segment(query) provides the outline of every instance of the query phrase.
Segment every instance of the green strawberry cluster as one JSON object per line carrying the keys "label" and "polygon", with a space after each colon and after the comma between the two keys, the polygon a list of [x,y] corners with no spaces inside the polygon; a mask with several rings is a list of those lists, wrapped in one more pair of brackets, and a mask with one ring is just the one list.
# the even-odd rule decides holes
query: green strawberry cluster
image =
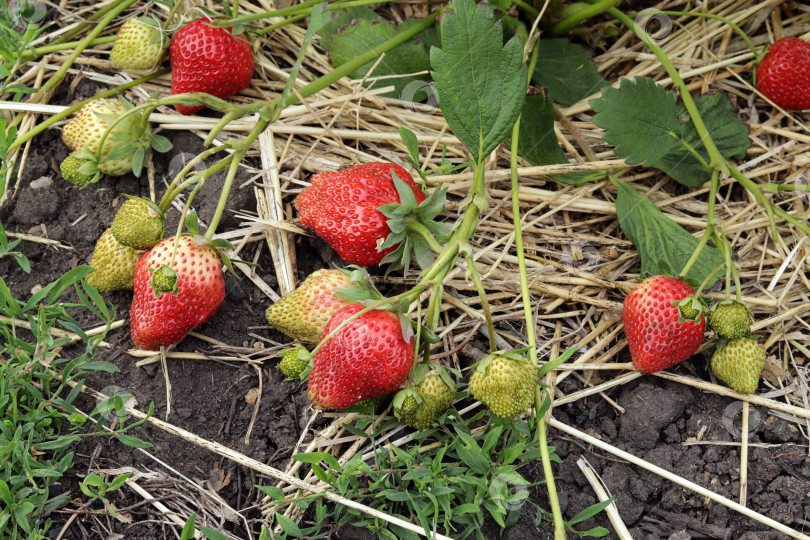
{"label": "green strawberry cluster", "polygon": [[736,300],[725,300],[714,305],[709,316],[709,326],[718,336],[717,344],[710,361],[711,370],[719,380],[737,392],[746,394],[755,393],[766,361],[765,349],[751,333],[750,326],[753,321],[753,316],[745,304]]}

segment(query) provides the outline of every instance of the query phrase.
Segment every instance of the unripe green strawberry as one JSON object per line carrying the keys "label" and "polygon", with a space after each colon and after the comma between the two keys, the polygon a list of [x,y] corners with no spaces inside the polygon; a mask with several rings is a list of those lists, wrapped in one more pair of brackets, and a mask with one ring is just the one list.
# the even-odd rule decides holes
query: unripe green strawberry
{"label": "unripe green strawberry", "polygon": [[124,245],[137,249],[150,249],[162,239],[164,228],[164,216],[156,204],[146,198],[129,196],[118,211],[112,223],[110,228],[117,241]]}
{"label": "unripe green strawberry", "polygon": [[152,274],[150,285],[154,292],[155,297],[158,297],[163,294],[168,293],[177,294],[178,290],[178,274],[174,269],[166,264],[150,270]]}
{"label": "unripe green strawberry", "polygon": [[400,406],[396,407],[397,401],[395,397],[395,414],[403,423],[420,430],[429,428],[452,404],[455,394],[455,384],[451,385],[452,379],[445,380],[437,369],[430,369],[416,386],[411,386],[399,392],[407,393]]}
{"label": "unripe green strawberry", "polygon": [[731,340],[749,335],[750,330],[750,324],[754,319],[749,309],[742,303],[735,300],[721,302],[714,306],[709,316],[709,325],[715,332],[718,336]]}
{"label": "unripe green strawberry", "polygon": [[502,418],[511,418],[528,409],[534,401],[535,387],[538,381],[537,366],[524,356],[514,352],[500,352],[491,354],[482,360],[478,365],[469,382],[469,387],[474,398],[479,400],[489,407],[492,413]]}
{"label": "unripe green strawberry", "polygon": [[169,45],[169,38],[160,31],[158,22],[154,19],[149,17],[137,17],[128,20],[123,24],[117,36],[109,58],[115,67],[120,69],[149,70],[157,66],[160,62]]}
{"label": "unripe green strawberry", "polygon": [[[114,118],[126,112],[130,106],[120,100],[112,98],[100,98],[85,104],[63,128],[62,134],[65,144],[72,150],[80,150],[85,149],[97,154],[102,137],[109,128]],[[116,137],[123,140],[128,137],[132,140],[132,134],[136,128],[134,119],[138,115],[128,117],[117,124],[114,130],[104,141],[104,146],[98,166],[98,172],[115,176],[120,176],[132,171],[133,155],[123,159],[105,160],[116,143]]]}
{"label": "unripe green strawberry", "polygon": [[679,323],[691,321],[699,324],[701,315],[707,311],[706,305],[704,304],[703,300],[695,295],[690,295],[680,300],[673,303],[679,308]]}
{"label": "unripe green strawberry", "polygon": [[135,271],[138,261],[142,253],[117,242],[108,228],[101,236],[96,244],[90,263],[93,271],[84,279],[101,292],[110,292],[118,290],[132,290]]}
{"label": "unripe green strawberry", "polygon": [[393,394],[387,394],[372,399],[368,399],[359,401],[355,406],[361,406],[371,410],[376,414],[382,413],[387,407],[390,404]]}
{"label": "unripe green strawberry", "polygon": [[297,289],[285,295],[277,302],[267,309],[266,316],[268,323],[292,338],[308,344],[314,344],[319,342],[330,318],[340,309],[349,305],[349,302],[336,298],[331,294],[335,290],[351,286],[350,277],[341,271],[334,269],[321,269],[309,275]]}
{"label": "unripe green strawberry", "polygon": [[[91,183],[98,178],[97,169],[94,163],[90,160],[82,158],[76,150],[69,155],[60,163],[60,170],[64,179],[70,183],[75,185],[81,189],[86,187]],[[89,174],[88,174],[79,169],[86,169],[88,168],[97,171]]]}
{"label": "unripe green strawberry", "polygon": [[766,355],[764,348],[752,338],[743,337],[731,340],[722,347],[715,350],[710,362],[712,370],[718,379],[737,392],[746,394],[750,394],[756,391],[761,373],[765,365]]}
{"label": "unripe green strawberry", "polygon": [[309,368],[309,359],[300,352],[307,350],[298,346],[293,348],[282,351],[282,359],[277,366],[288,379],[300,379],[302,374]]}

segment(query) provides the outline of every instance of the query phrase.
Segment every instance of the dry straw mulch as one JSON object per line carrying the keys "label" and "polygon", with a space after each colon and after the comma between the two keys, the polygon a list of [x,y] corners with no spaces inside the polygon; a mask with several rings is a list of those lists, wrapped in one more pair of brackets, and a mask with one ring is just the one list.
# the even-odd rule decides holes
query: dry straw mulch
{"label": "dry straw mulch", "polygon": [[[605,170],[622,167],[619,178],[632,184],[677,223],[698,237],[705,231],[708,186],[688,191],[658,171],[622,165],[593,122],[588,99],[561,109],[556,133],[572,166],[520,167],[520,200],[532,303],[542,357],[552,360],[568,347],[579,347],[575,360],[555,372],[545,381],[554,386],[566,378],[577,377],[579,390],[567,396],[557,389],[556,404],[567,403],[638,378],[630,365],[616,362],[626,345],[620,316],[623,298],[638,278],[639,256],[619,228],[615,210],[616,188],[606,181],[571,187],[551,180],[548,173],[572,169]],[[404,125],[418,135],[425,170],[439,166],[443,147],[450,162],[463,163],[470,159],[465,147],[450,132],[439,109],[379,96],[387,91],[385,79],[374,80],[373,70],[367,85],[347,79],[285,111],[280,121],[270,127],[250,154],[261,158],[262,170],[252,169],[259,214],[243,216],[244,227],[222,234],[240,248],[251,242],[265,242],[273,257],[280,289],[275,291],[243,265],[240,269],[266,293],[268,304],[295,286],[295,234],[304,234],[296,224],[290,204],[310,173],[379,159],[406,165],[398,128]],[[765,212],[745,190],[725,179],[716,211],[739,262],[743,298],[756,316],[755,330],[768,349],[769,363],[759,394],[739,396],[720,384],[665,372],[658,376],[769,408],[770,413],[793,421],[806,438],[810,432],[810,405],[808,398],[810,282],[807,277],[810,241],[794,228],[779,222],[779,242],[772,241]],[[733,100],[740,118],[749,125],[753,145],[739,169],[756,182],[807,184],[810,132],[802,115],[780,111],[767,104],[750,85],[752,55],[741,39],[720,21],[703,18],[673,18],[673,33],[660,43],[694,93],[724,92]],[[488,159],[487,185],[490,205],[472,241],[476,267],[488,292],[498,332],[497,340],[505,349],[526,346],[510,201],[508,148],[502,147]],[[463,345],[485,328],[479,301],[460,264],[446,280],[437,350],[453,366]],[[783,19],[779,0],[752,3],[742,0],[706,3],[700,7],[729,18],[746,31],[758,47],[782,36],[809,37],[810,9],[798,7],[795,18]],[[278,95],[288,77],[285,69],[294,62],[306,29],[291,24],[256,42],[257,71],[252,85],[237,102],[266,100]],[[604,77],[615,85],[620,77],[648,76],[671,89],[671,82],[657,60],[630,31],[611,41],[593,60]],[[326,488],[314,476],[292,477],[302,464],[292,461],[284,473],[154,418],[150,422],[277,480],[285,491],[321,492]],[[323,432],[306,431],[296,451],[332,451],[343,464],[359,451],[371,457],[365,441],[346,432],[341,426],[357,416],[316,412],[333,420]],[[82,76],[111,87],[132,79],[111,69],[105,44],[82,55],[69,73],[75,82]],[[204,138],[217,120],[181,116],[167,108],[152,115],[153,123],[162,130],[191,130]],[[428,179],[449,188],[448,219],[452,219],[472,180],[471,171]],[[34,84],[60,67],[68,52],[46,56],[21,71],[21,81]],[[785,210],[805,220],[810,206],[807,192],[783,192],[769,196]],[[316,47],[312,47],[299,76],[301,84],[331,70],[328,58]],[[60,7],[66,27],[76,24],[100,5],[95,3],[62,2]],[[171,80],[166,76],[126,92],[131,102],[140,102],[155,92],[168,95]],[[215,143],[244,134],[256,121],[247,117],[231,123]],[[385,444],[407,445],[411,439],[404,427],[394,424],[382,437]],[[240,1],[243,13],[270,10],[273,1]],[[414,4],[405,2],[389,8],[394,16],[407,17]],[[551,418],[551,425],[580,438],[588,436]],[[403,278],[376,276],[381,283],[413,283]],[[32,113],[21,125],[24,132],[42,117]],[[235,354],[229,357],[260,361],[267,356]],[[658,8],[682,9],[680,2],[662,2]],[[742,440],[741,472],[746,470],[746,441]],[[737,510],[762,518],[738,504]],[[330,494],[329,499],[357,505]],[[22,166],[30,144],[22,149]],[[622,457],[643,465],[635,456]],[[292,505],[286,512],[296,518]]]}

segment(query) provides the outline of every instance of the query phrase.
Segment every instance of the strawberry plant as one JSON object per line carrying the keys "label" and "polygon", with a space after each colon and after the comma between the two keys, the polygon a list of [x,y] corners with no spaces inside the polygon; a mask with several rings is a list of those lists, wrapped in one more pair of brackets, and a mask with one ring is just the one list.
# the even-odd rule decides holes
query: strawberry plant
{"label": "strawberry plant", "polygon": [[[797,133],[757,119],[755,98],[746,99],[746,81],[686,84],[684,58],[611,2],[572,3],[504,0],[375,5],[371,0],[309,1],[275,10],[237,2],[212,9],[167,1],[149,18],[129,19],[115,38],[99,36],[138,0],[116,0],[41,47],[30,46],[38,32],[2,29],[4,94],[30,103],[1,120],[2,197],[17,197],[9,188],[36,135],[75,114],[61,129],[69,154],[59,169],[73,186],[118,190],[100,176],[148,173],[150,198],[127,196],[85,267],[70,274],[83,305],[98,310],[99,292],[134,288],[130,314],[131,341],[138,349],[159,350],[166,375],[167,350],[214,316],[230,293],[251,313],[258,299],[226,285],[226,272],[251,266],[235,258],[258,235],[267,240],[277,279],[264,283],[259,251],[250,277],[274,303],[256,310],[275,329],[307,346],[272,343],[280,371],[290,379],[307,379],[309,403],[316,409],[345,411],[307,418],[349,418],[329,426],[330,452],[353,437],[346,459],[312,448],[295,456],[314,479],[306,487],[263,488],[274,509],[275,533],[263,528],[261,537],[316,535],[328,524],[352,523],[393,539],[435,534],[478,537],[490,520],[503,529],[517,521],[530,489],[521,469],[539,460],[549,509],[537,508],[536,521],[551,520],[557,540],[609,503],[598,504],[566,520],[555,482],[555,454],[547,433],[560,383],[572,374],[588,387],[603,373],[601,364],[622,349],[618,311],[635,371],[622,380],[658,372],[714,347],[705,375],[745,394],[757,391],[767,352],[751,333],[754,309],[797,309],[789,288],[801,278],[801,241],[810,231],[803,212],[790,208],[782,192],[805,191],[795,162],[753,173],[751,166],[772,156],[766,137]],[[737,23],[715,14],[668,11],[660,14],[715,23],[752,53],[758,91],[784,109],[802,108],[806,42],[786,37],[759,51]],[[116,40],[98,54],[119,68],[156,71],[55,112],[45,104],[84,52]],[[241,167],[256,167],[260,215],[237,247],[222,238],[223,218]],[[150,125],[204,131],[205,149],[156,183],[151,154],[172,148]],[[295,247],[318,245],[291,235],[303,233],[296,219],[350,264],[371,268],[317,269],[295,289]],[[787,254],[761,299],[745,304],[743,278],[752,275],[750,253],[757,248],[766,262]],[[35,88],[11,83],[25,61],[64,51],[61,65]],[[720,218],[742,201],[763,212],[769,234],[760,245],[744,235],[741,218]],[[216,206],[202,234],[193,207],[216,180]],[[38,509],[0,486],[0,492],[15,519]],[[479,327],[489,346],[466,371],[449,364],[467,361]],[[83,493],[106,504],[102,477],[90,476]],[[621,63],[624,54],[657,59],[658,65],[633,70]],[[577,348],[582,345],[581,366],[555,371]],[[171,84],[160,67],[170,35]],[[593,64],[591,49],[621,45]],[[764,180],[790,168],[793,184]],[[416,429],[395,443],[388,438],[404,424]],[[181,210],[176,229],[165,235],[173,206]],[[714,55],[715,34],[694,39]],[[4,238],[0,255],[23,261]],[[25,312],[46,299],[59,285],[27,302]],[[66,317],[54,320],[80,334],[77,323]],[[255,407],[245,446],[262,404],[253,393]],[[772,293],[780,277],[790,274],[784,292]],[[707,321],[718,338],[703,346]],[[31,128],[31,113],[52,115]],[[596,208],[585,232],[580,217]],[[255,353],[244,343],[238,354],[251,359]],[[196,533],[192,516],[181,537]],[[9,302],[11,317],[20,317],[19,305]],[[564,250],[547,249],[551,236]],[[677,367],[665,377],[685,378]],[[615,41],[622,25],[632,32]],[[262,167],[252,159],[258,145]],[[451,322],[448,309],[463,314]]]}

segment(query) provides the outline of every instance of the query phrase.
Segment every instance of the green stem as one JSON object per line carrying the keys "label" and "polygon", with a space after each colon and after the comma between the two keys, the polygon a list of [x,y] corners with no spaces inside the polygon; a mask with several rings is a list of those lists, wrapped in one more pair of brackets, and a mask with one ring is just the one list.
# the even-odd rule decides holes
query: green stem
{"label": "green stem", "polygon": [[716,195],[719,188],[719,173],[716,169],[712,171],[710,183],[710,189],[707,214],[707,227],[698,245],[689,259],[678,275],[685,278],[692,267],[697,260],[699,256],[712,234],[712,224],[714,213],[714,209],[716,201]]}
{"label": "green stem", "polygon": [[471,251],[468,251],[466,258],[469,274],[481,301],[488,333],[490,352],[494,352],[498,349],[495,339],[495,331],[486,292],[482,282],[475,267],[473,257]]}
{"label": "green stem", "polygon": [[425,239],[430,247],[434,252],[439,253],[442,251],[443,247],[435,238],[431,232],[425,226],[415,218],[409,218],[407,224],[408,229],[418,233]]}
{"label": "green stem", "polygon": [[[531,361],[539,367],[539,360],[537,354],[535,322],[531,307],[531,295],[529,289],[522,233],[522,224],[520,216],[518,161],[519,130],[521,119],[519,116],[512,130],[512,137],[510,157],[513,226],[515,233],[515,246],[518,258],[520,284],[527,338],[528,354]],[[555,483],[548,447],[545,416],[541,414],[543,403],[542,389],[539,384],[535,389],[535,408],[537,423],[537,434],[548,495],[555,527],[555,540],[565,540],[566,536],[564,522]]]}
{"label": "green stem", "polygon": [[308,17],[308,14],[302,14],[294,16],[282,20],[258,31],[257,34],[264,35],[272,32],[280,28],[285,26],[302,20]]}
{"label": "green stem", "polygon": [[208,241],[212,239],[225,208],[231,187],[240,163],[245,154],[245,150],[239,150],[232,155],[229,169],[221,192],[225,196],[220,196],[214,215],[208,228],[204,236]]}
{"label": "green stem", "polygon": [[165,213],[174,198],[188,186],[191,182],[190,180],[182,183],[176,188],[180,182],[191,170],[195,166],[216,153],[226,150],[230,148],[230,144],[226,143],[225,145],[210,148],[202,152],[189,161],[181,171],[180,170],[168,187],[158,206]]}
{"label": "green stem", "polygon": [[798,228],[807,235],[810,236],[810,227],[801,219],[786,212],[778,206],[773,204],[763,195],[759,185],[754,182],[743,175],[734,165],[730,164],[729,171],[734,178],[753,195],[759,204],[765,208],[769,218],[774,241],[778,242],[778,233],[773,215],[774,213],[784,219]]}
{"label": "green stem", "polygon": [[[21,62],[27,62],[31,60],[51,53],[73,49],[81,44],[81,42],[75,41],[74,42],[58,43],[54,43],[31,49],[26,50],[21,56]],[[114,42],[117,36],[108,36],[94,39],[89,44],[89,46],[94,46]]]}
{"label": "green stem", "polygon": [[547,426],[544,418],[539,412],[541,409],[543,396],[541,387],[539,385],[535,387],[535,407],[538,412],[537,417],[537,433],[538,441],[547,489],[552,509],[552,514],[555,526],[554,536],[555,540],[566,540],[566,533],[564,524],[564,520],[560,506],[554,476],[551,467],[551,462],[548,449],[547,430]]}
{"label": "green stem", "polygon": [[587,19],[608,11],[610,9],[620,1],[618,0],[600,0],[597,2],[592,2],[591,6],[582,9],[573,14],[560,22],[553,27],[550,33],[553,36],[557,36],[566,32],[581,22]]}

